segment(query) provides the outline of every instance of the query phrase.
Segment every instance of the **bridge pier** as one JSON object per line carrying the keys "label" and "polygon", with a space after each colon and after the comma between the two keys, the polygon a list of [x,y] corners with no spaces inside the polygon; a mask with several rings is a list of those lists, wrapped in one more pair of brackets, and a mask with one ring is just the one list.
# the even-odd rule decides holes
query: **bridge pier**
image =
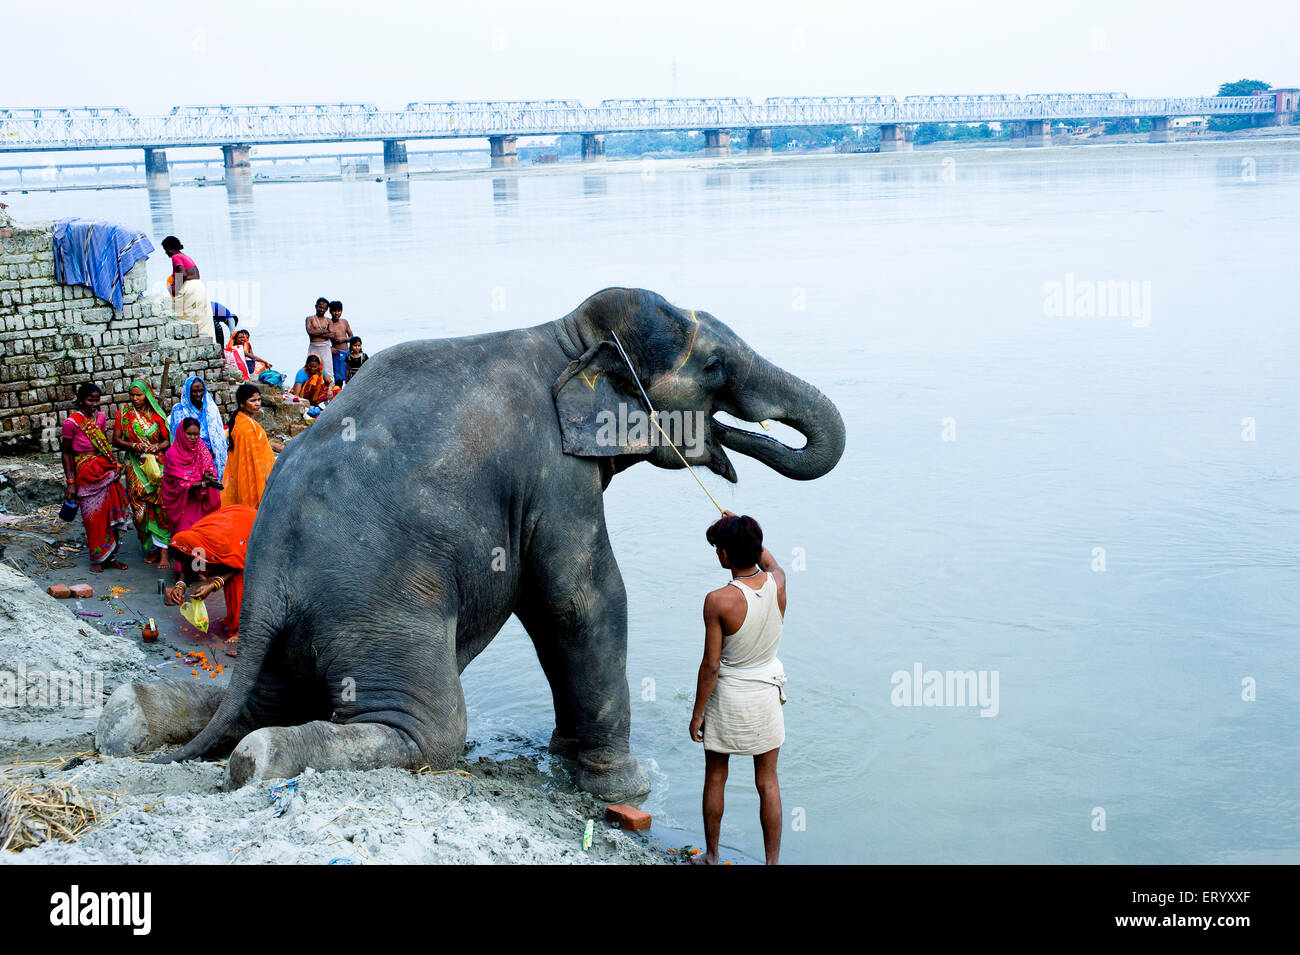
{"label": "bridge pier", "polygon": [[491,167],[512,167],[518,165],[517,146],[517,137],[510,135],[489,137]]}
{"label": "bridge pier", "polygon": [[144,152],[145,156],[145,178],[148,189],[158,191],[167,191],[170,187],[170,181],[169,168],[165,150],[145,148]]}
{"label": "bridge pier", "polygon": [[1024,141],[1023,146],[1031,147],[1040,146],[1052,146],[1052,120],[1031,120],[1024,124]]}
{"label": "bridge pier", "polygon": [[409,180],[409,172],[407,148],[405,141],[397,140],[383,140],[384,177],[386,181],[403,180]]}
{"label": "bridge pier", "polygon": [[1300,88],[1277,88],[1272,91],[1275,97],[1275,110],[1271,125],[1280,126],[1285,126],[1293,123],[1297,112],[1300,112]]}
{"label": "bridge pier", "polygon": [[1029,120],[1012,124],[1010,145],[1014,147],[1043,147],[1051,144],[1051,120]]}
{"label": "bridge pier", "polygon": [[1174,137],[1170,117],[1164,116],[1152,117],[1153,127],[1149,135],[1149,141],[1155,143],[1160,143],[1171,142]]}
{"label": "bridge pier", "polygon": [[705,157],[718,157],[730,155],[730,131],[723,129],[706,129],[705,134]]}
{"label": "bridge pier", "polygon": [[225,183],[230,184],[237,182],[252,182],[252,175],[249,146],[240,144],[222,145],[224,173]]}
{"label": "bridge pier", "polygon": [[593,162],[606,161],[605,134],[583,134],[582,138],[581,157],[584,162]]}
{"label": "bridge pier", "polygon": [[748,155],[757,156],[770,155],[772,151],[771,140],[771,128],[755,128],[748,131]]}
{"label": "bridge pier", "polygon": [[885,124],[880,127],[880,152],[890,152],[913,151],[910,127],[902,124]]}

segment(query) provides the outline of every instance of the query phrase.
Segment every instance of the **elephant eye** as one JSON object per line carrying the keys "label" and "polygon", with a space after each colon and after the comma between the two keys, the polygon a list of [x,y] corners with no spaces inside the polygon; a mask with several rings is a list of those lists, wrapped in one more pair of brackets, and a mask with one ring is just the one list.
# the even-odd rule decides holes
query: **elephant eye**
{"label": "elephant eye", "polygon": [[723,361],[720,356],[714,355],[707,360],[704,366],[704,370],[707,372],[712,372],[720,370],[723,365]]}

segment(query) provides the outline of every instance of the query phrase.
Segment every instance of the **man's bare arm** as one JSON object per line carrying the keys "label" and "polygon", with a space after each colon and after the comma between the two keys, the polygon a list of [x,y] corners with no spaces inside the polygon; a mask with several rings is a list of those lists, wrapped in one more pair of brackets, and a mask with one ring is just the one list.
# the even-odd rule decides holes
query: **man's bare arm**
{"label": "man's bare arm", "polygon": [[697,677],[697,688],[689,734],[694,742],[703,742],[702,724],[706,705],[716,686],[720,665],[722,630],[720,615],[720,595],[715,592],[708,595],[704,603],[705,648]]}
{"label": "man's bare arm", "polygon": [[760,570],[771,573],[776,581],[779,588],[784,588],[786,578],[783,570],[768,549],[764,548],[759,558],[758,565]]}

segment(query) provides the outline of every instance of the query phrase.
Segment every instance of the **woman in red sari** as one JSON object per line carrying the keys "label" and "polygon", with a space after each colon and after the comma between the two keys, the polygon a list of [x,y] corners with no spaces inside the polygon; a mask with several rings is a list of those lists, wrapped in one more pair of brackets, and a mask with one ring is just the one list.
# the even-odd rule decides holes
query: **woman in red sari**
{"label": "woman in red sari", "polygon": [[100,409],[101,392],[97,385],[87,382],[78,389],[75,409],[63,423],[61,444],[62,460],[66,483],[65,501],[71,502],[75,497],[81,514],[89,548],[91,573],[101,573],[104,566],[125,570],[127,565],[114,557],[120,546],[120,535],[130,522],[127,516],[127,501],[121,482],[121,468],[113,452],[106,416]]}
{"label": "woman in red sari", "polygon": [[[177,581],[165,594],[165,604],[178,605],[191,598],[203,599],[219,590],[224,594],[227,614],[224,623],[227,643],[237,643],[244,582],[244,571],[248,541],[256,515],[256,508],[244,505],[229,505],[199,519],[189,529],[172,535],[169,554],[176,563]],[[228,655],[235,656],[233,649]]]}
{"label": "woman in red sari", "polygon": [[164,457],[163,475],[159,495],[165,523],[171,535],[186,530],[203,516],[219,508],[222,485],[217,479],[215,466],[211,454],[202,439],[200,423],[194,418],[185,418],[177,430],[176,438]]}
{"label": "woman in red sari", "polygon": [[126,494],[146,563],[164,564],[169,533],[163,522],[159,495],[162,473],[162,460],[171,443],[165,417],[148,383],[141,379],[134,379],[129,386],[130,406],[118,409],[113,431],[113,445],[124,452],[123,467]]}

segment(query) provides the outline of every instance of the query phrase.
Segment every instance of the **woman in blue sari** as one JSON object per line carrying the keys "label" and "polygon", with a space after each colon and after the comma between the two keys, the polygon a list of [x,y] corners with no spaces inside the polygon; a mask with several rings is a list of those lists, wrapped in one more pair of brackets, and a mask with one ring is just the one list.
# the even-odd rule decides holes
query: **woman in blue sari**
{"label": "woman in blue sari", "polygon": [[177,430],[186,418],[194,418],[199,422],[202,440],[210,452],[214,463],[218,480],[223,478],[228,452],[228,439],[220,413],[202,378],[195,374],[185,380],[180,399],[169,413],[168,428],[175,442]]}

